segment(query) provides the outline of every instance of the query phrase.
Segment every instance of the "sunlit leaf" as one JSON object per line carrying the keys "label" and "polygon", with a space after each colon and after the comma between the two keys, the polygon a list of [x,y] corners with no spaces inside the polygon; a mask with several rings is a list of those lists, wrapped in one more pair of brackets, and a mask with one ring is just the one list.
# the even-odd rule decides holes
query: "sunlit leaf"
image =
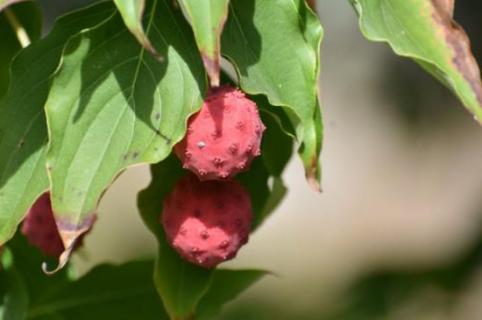
{"label": "sunlit leaf", "polygon": [[113,13],[114,9],[110,4],[104,3],[87,9],[70,14],[60,19],[55,25],[51,33],[43,39],[34,43],[23,50],[16,56],[11,66],[12,74],[9,90],[0,105],[0,246],[13,236],[17,227],[30,206],[41,193],[48,188],[48,181],[45,165],[46,144],[48,139],[43,108],[48,94],[52,75],[57,68],[65,41],[72,35],[84,29],[97,24]]}

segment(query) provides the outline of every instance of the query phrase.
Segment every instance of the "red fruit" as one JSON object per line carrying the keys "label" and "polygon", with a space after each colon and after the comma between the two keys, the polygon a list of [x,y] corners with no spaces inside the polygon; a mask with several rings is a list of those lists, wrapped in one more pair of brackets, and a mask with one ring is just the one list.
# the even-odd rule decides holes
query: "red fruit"
{"label": "red fruit", "polygon": [[30,209],[25,219],[24,219],[21,231],[27,238],[31,244],[37,247],[46,255],[54,257],[58,257],[64,250],[64,246],[60,236],[54,219],[50,198],[50,193],[46,192],[36,201]]}
{"label": "red fruit", "polygon": [[237,181],[216,181],[200,182],[194,175],[190,174],[181,179],[176,185],[173,191],[164,200],[161,221],[168,241],[183,258],[193,263],[206,268],[212,268],[224,261],[234,258],[241,246],[245,244],[248,240],[252,217],[250,197],[244,188]]}
{"label": "red fruit", "polygon": [[265,126],[261,122],[256,104],[247,98],[240,90],[228,86],[212,89],[208,95],[199,112],[189,119],[187,133],[183,140],[176,145],[174,150],[183,163],[183,167],[192,171],[202,180],[219,180],[231,178],[238,173],[247,169],[254,157],[260,155],[260,143]]}

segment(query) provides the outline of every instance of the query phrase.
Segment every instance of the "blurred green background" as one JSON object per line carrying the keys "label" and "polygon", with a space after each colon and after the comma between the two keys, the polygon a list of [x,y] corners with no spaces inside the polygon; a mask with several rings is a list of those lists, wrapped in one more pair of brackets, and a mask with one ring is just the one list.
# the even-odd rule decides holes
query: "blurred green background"
{"label": "blurred green background", "polygon": [[[290,192],[279,209],[252,237],[237,259],[225,266],[266,268],[277,274],[265,278],[223,309],[219,319],[383,319],[482,319],[482,228],[482,130],[449,91],[411,62],[397,57],[384,44],[368,42],[361,36],[354,11],[347,1],[318,0],[318,9],[326,32],[322,48],[321,92],[325,129],[324,149],[322,154],[323,194],[314,194],[306,184],[300,161],[294,158],[284,176]],[[146,257],[155,255],[155,240],[143,225],[136,209],[136,195],[149,181],[147,167],[135,167],[123,174],[106,194],[99,208],[99,220],[85,242],[85,246],[74,258],[75,267],[82,274],[100,262],[118,263],[138,257]],[[456,18],[469,34],[477,60],[482,64],[482,2],[459,0],[456,4]],[[48,9],[46,32],[56,15],[90,1],[42,0],[41,5]]]}

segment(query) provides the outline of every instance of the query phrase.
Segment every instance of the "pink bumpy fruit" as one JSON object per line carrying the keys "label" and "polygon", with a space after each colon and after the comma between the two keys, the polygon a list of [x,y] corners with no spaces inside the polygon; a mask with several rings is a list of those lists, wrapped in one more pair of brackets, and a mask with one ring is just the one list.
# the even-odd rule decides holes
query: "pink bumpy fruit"
{"label": "pink bumpy fruit", "polygon": [[252,219],[252,214],[250,198],[246,190],[236,181],[216,181],[200,182],[194,175],[190,174],[179,180],[173,191],[164,200],[161,221],[168,241],[181,256],[190,262],[205,268],[212,268],[224,261],[234,258],[241,246],[247,243]]}
{"label": "pink bumpy fruit", "polygon": [[40,249],[46,256],[58,257],[64,250],[64,246],[60,236],[54,219],[49,192],[46,192],[40,196],[30,209],[25,219],[24,219],[21,231],[27,238],[30,243]]}
{"label": "pink bumpy fruit", "polygon": [[265,127],[261,121],[256,104],[247,98],[240,90],[227,86],[211,89],[200,111],[189,119],[187,133],[183,140],[176,145],[174,151],[181,160],[184,168],[192,171],[202,180],[219,180],[231,178],[239,172],[247,170],[254,157],[260,155],[260,146],[262,135]]}

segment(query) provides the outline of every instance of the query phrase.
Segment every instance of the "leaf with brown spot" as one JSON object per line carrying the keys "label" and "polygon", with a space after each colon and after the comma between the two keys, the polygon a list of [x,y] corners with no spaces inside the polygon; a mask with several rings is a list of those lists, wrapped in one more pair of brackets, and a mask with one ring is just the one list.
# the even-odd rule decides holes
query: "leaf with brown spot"
{"label": "leaf with brown spot", "polygon": [[210,79],[211,86],[219,86],[220,58],[220,40],[223,29],[228,13],[229,0],[179,0],[184,7],[189,17],[198,47],[202,57],[203,62]]}
{"label": "leaf with brown spot", "polygon": [[[8,91],[0,102],[0,245],[9,240],[14,234],[17,227],[37,197],[50,187],[45,166],[48,137],[44,111],[44,107],[49,91],[52,75],[56,70],[60,60],[64,44],[71,36],[81,31],[96,25],[114,13],[115,9],[108,1],[98,5],[66,15],[58,20],[49,34],[42,39],[33,43],[19,52],[13,59],[10,67],[11,75]],[[15,7],[27,5],[20,4]]]}
{"label": "leaf with brown spot", "polygon": [[462,27],[453,20],[454,0],[351,0],[360,17],[360,27],[364,35],[370,40],[387,42],[398,55],[411,58],[453,91],[464,105],[481,124],[482,122],[482,83],[479,68],[470,48],[470,42]]}

